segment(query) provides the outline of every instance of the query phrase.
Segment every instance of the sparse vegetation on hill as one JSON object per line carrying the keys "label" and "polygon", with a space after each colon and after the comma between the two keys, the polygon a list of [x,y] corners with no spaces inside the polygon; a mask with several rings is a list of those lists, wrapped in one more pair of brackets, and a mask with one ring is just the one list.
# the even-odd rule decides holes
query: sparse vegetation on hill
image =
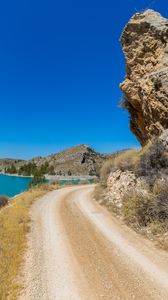
{"label": "sparse vegetation on hill", "polygon": [[37,166],[35,162],[29,162],[24,164],[18,169],[18,173],[19,175],[30,176],[42,176],[46,174],[54,174],[54,169],[53,165],[50,166],[48,162],[44,162],[46,163],[39,165],[41,166]]}
{"label": "sparse vegetation on hill", "polygon": [[17,159],[3,158],[5,159],[1,158],[0,161],[0,171],[2,172],[6,172],[7,174],[7,169],[11,167],[13,165],[18,165],[23,163],[25,161]]}
{"label": "sparse vegetation on hill", "polygon": [[6,173],[11,174],[16,174],[17,172],[17,171],[16,167],[14,163],[11,163],[13,164],[9,167],[5,169]]}
{"label": "sparse vegetation on hill", "polygon": [[36,186],[38,186],[45,183],[46,181],[45,177],[43,175],[39,175],[38,174],[34,175],[34,177],[32,179],[31,183],[31,187]]}
{"label": "sparse vegetation on hill", "polygon": [[152,187],[155,182],[158,178],[160,178],[165,177],[168,173],[168,155],[166,147],[160,139],[156,138],[154,138],[151,144],[151,142],[150,142],[144,147],[142,149],[139,153],[135,162],[135,164],[134,171],[137,176],[145,176],[146,179]]}
{"label": "sparse vegetation on hill", "polygon": [[110,155],[101,154],[96,152],[87,145],[79,145],[54,154],[50,155],[46,157],[40,157],[34,158],[28,161],[16,161],[15,164],[12,160],[12,165],[8,165],[8,168],[5,169],[7,173],[13,174],[18,173],[19,175],[30,176],[42,176],[46,174],[53,175],[63,175],[61,176],[68,175],[68,176],[75,175],[82,175],[99,176],[99,171],[104,161],[108,159]]}

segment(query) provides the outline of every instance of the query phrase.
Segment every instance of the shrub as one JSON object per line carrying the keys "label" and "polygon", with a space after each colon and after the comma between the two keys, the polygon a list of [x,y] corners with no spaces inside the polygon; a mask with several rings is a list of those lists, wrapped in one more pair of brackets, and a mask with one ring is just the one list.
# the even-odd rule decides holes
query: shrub
{"label": "shrub", "polygon": [[164,182],[156,182],[153,189],[153,192],[155,196],[156,201],[157,219],[162,222],[164,222],[167,226],[168,224],[168,196],[167,183],[166,181]]}
{"label": "shrub", "polygon": [[101,201],[102,202],[104,198],[104,195],[103,195],[105,191],[105,187],[103,185],[99,184],[97,185],[96,186],[94,190],[93,195],[93,196],[97,201]]}
{"label": "shrub", "polygon": [[54,168],[54,166],[52,164],[50,167],[49,165],[48,174],[51,175],[55,175],[56,174]]}
{"label": "shrub", "polygon": [[46,181],[46,180],[44,176],[37,175],[33,175],[35,176],[32,178],[31,186],[39,186],[47,182]]}
{"label": "shrub", "polygon": [[144,195],[143,192],[139,191],[135,191],[130,194],[125,195],[123,201],[122,211],[125,221],[130,224],[135,224],[141,226],[148,226],[146,225],[150,222],[151,214],[151,198],[149,194]]}
{"label": "shrub", "polygon": [[168,229],[168,199],[167,184],[163,183],[157,182],[154,186],[153,191],[145,191],[145,192],[141,190],[133,192],[130,194],[125,195],[123,202],[122,212],[125,220],[129,223],[136,224],[140,226],[144,227],[151,224],[160,224],[160,228]]}
{"label": "shrub", "polygon": [[25,164],[21,166],[19,170],[19,174],[25,175],[26,176],[30,176],[34,174],[37,170],[37,167],[35,163],[28,162],[30,163],[26,164]]}
{"label": "shrub", "polygon": [[106,161],[103,165],[100,171],[100,180],[102,184],[106,186],[108,177],[112,170],[114,165],[114,158],[111,159]]}
{"label": "shrub", "polygon": [[133,150],[128,150],[117,156],[116,157],[114,160],[114,170],[120,169],[122,171],[127,171],[125,170],[133,171],[134,169],[134,162],[138,154],[138,152],[139,151],[131,149]]}
{"label": "shrub", "polygon": [[7,196],[3,195],[1,195],[0,198],[0,208],[8,204],[9,200],[9,198]]}
{"label": "shrub", "polygon": [[68,176],[71,176],[72,174],[71,170],[68,170]]}
{"label": "shrub", "polygon": [[13,164],[8,168],[6,169],[6,173],[12,174],[16,174],[17,172],[16,166]]}
{"label": "shrub", "polygon": [[137,176],[145,176],[147,180],[148,183],[152,186],[159,177],[164,176],[162,175],[168,173],[168,158],[167,156],[165,147],[162,141],[161,141],[157,138],[155,138],[152,142],[152,143],[147,144],[140,152],[135,165],[135,172]]}

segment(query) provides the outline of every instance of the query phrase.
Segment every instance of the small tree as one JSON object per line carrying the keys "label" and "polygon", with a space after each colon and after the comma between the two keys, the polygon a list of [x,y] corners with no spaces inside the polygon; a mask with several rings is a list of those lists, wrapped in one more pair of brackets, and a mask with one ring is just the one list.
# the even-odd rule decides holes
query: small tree
{"label": "small tree", "polygon": [[55,173],[54,166],[52,164],[49,168],[48,173],[50,175],[55,175]]}
{"label": "small tree", "polygon": [[46,183],[46,180],[44,176],[41,176],[36,174],[35,176],[34,174],[34,178],[33,176],[32,181],[30,185],[31,187],[34,186],[38,186],[43,184]]}
{"label": "small tree", "polygon": [[71,170],[68,170],[68,176],[71,176],[72,175]]}
{"label": "small tree", "polygon": [[7,168],[6,171],[7,173],[12,174],[16,174],[17,172],[17,170],[14,164],[12,164],[11,167]]}

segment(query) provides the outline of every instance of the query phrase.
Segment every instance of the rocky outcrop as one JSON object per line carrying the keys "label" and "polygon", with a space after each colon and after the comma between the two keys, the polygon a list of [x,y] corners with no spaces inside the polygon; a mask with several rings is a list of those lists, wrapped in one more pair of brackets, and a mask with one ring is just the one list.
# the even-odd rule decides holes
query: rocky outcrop
{"label": "rocky outcrop", "polygon": [[124,171],[118,170],[116,171],[111,173],[108,178],[107,183],[107,187],[105,197],[106,202],[108,202],[109,206],[111,205],[116,208],[119,209],[122,207],[123,199],[125,196],[134,191],[136,191],[140,190],[140,191],[145,193],[147,189],[147,185],[145,181],[142,177],[137,178],[132,171]]}
{"label": "rocky outcrop", "polygon": [[166,151],[168,152],[168,129],[166,130],[161,134],[159,138],[163,144],[163,146],[164,146]]}
{"label": "rocky outcrop", "polygon": [[130,112],[130,128],[142,145],[143,145],[154,136],[162,133],[164,129],[168,128],[168,20],[164,18],[158,13],[152,10],[148,10],[142,13],[138,13],[133,16],[125,27],[121,37],[121,42],[126,60],[126,77],[120,86],[125,95],[124,97],[123,106]]}

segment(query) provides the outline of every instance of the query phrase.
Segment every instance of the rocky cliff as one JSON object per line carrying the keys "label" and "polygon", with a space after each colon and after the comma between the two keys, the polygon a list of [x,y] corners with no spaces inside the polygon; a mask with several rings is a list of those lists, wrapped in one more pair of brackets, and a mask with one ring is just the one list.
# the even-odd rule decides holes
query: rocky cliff
{"label": "rocky cliff", "polygon": [[152,10],[148,10],[144,12],[135,14],[130,20],[124,29],[121,38],[121,42],[126,61],[126,77],[120,86],[125,95],[124,97],[123,106],[130,112],[130,128],[142,145],[143,145],[155,135],[160,135],[164,129],[168,128],[168,20],[164,18],[158,13]]}

